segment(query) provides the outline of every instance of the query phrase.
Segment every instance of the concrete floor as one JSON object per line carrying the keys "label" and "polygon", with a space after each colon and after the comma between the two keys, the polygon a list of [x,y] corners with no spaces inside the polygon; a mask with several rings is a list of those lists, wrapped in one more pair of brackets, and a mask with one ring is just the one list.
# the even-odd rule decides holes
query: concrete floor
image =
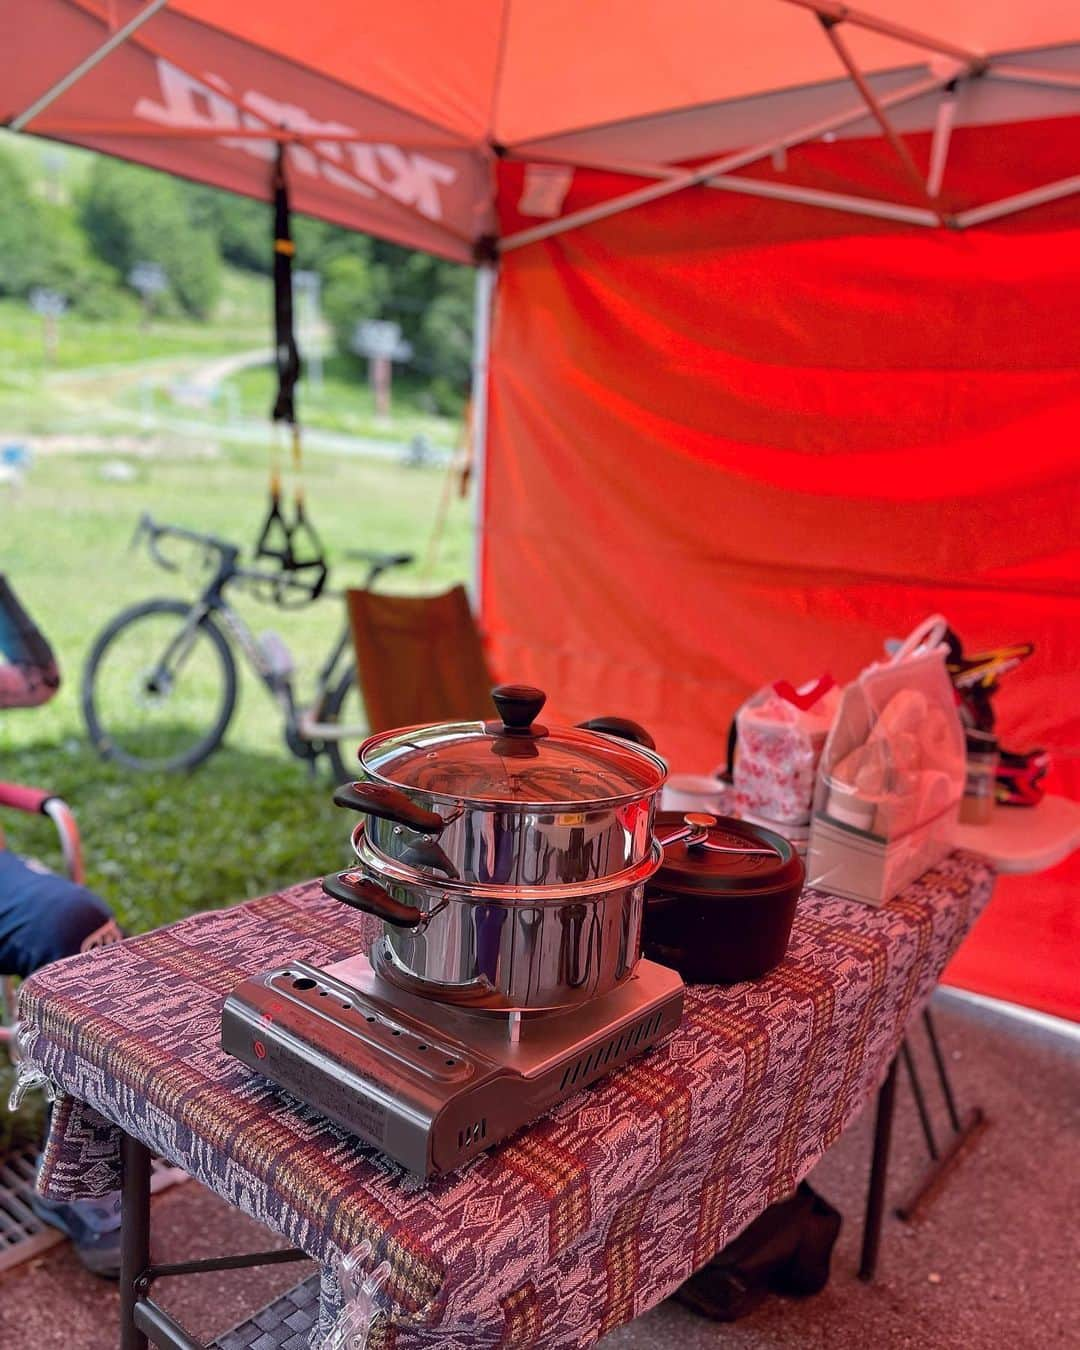
{"label": "concrete floor", "polygon": [[[802,1301],[771,1298],[746,1320],[723,1326],[709,1323],[668,1302],[604,1339],[602,1350],[720,1350],[814,1350],[818,1347],[894,1350],[1044,1350],[1080,1347],[1080,1042],[1017,1027],[1015,1022],[938,997],[936,1022],[961,1105],[980,1102],[991,1122],[972,1152],[962,1159],[921,1222],[906,1226],[890,1212],[885,1224],[877,1278],[870,1286],[856,1279],[871,1141],[873,1110],[866,1111],[812,1173],[810,1183],[842,1212],[845,1221],[834,1253],[830,1284],[820,1296]],[[924,1146],[908,1084],[901,1068],[890,1171],[892,1204],[904,1200],[925,1162]],[[917,1053],[925,1083],[930,1071]],[[921,1029],[912,1039],[920,1051]]]}
{"label": "concrete floor", "polygon": [[[744,1322],[714,1326],[671,1304],[662,1305],[604,1339],[602,1350],[812,1350],[850,1346],[865,1350],[1047,1350],[1080,1347],[1080,1041],[1020,1025],[993,1012],[961,1005],[947,995],[938,999],[938,1024],[962,1103],[981,1102],[992,1122],[973,1152],[962,1160],[925,1219],[911,1227],[888,1215],[877,1281],[867,1287],[855,1278],[873,1112],[866,1112],[816,1169],[811,1181],[845,1216],[829,1286],[821,1295],[806,1301],[771,1299]],[[115,1350],[116,1289],[85,1274],[65,1246],[0,1278],[0,1346],[54,1350]],[[166,1260],[273,1246],[261,1229],[192,1183],[168,1191],[154,1201],[155,1249]],[[161,1300],[197,1335],[208,1340],[308,1274],[308,1265],[171,1280]],[[901,1072],[891,1176],[891,1200],[900,1201],[920,1172],[925,1155],[912,1100]]]}

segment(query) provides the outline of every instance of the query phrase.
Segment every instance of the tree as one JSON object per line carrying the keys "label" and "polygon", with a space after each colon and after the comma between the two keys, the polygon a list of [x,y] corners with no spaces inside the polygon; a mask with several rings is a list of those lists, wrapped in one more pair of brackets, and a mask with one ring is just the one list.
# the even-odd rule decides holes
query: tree
{"label": "tree", "polygon": [[414,349],[414,368],[427,377],[438,400],[446,411],[457,411],[468,390],[472,339],[472,302],[474,280],[472,269],[392,244],[375,241],[373,255],[386,270],[387,282],[381,315],[398,321]]}
{"label": "tree", "polygon": [[8,153],[0,151],[0,199],[5,203],[0,215],[0,294],[24,296],[37,286],[62,293],[72,306],[89,317],[110,317],[125,307],[117,273],[91,252],[88,242],[67,207],[35,198],[19,163]]}
{"label": "tree", "polygon": [[272,269],[272,209],[267,203],[229,193],[223,190],[195,184],[181,184],[181,190],[186,202],[189,216],[194,226],[207,231],[215,237],[221,256],[234,266],[260,274],[269,274]]}
{"label": "tree", "polygon": [[38,222],[43,243],[41,275],[34,282],[62,293],[83,317],[94,319],[112,319],[133,314],[135,306],[123,287],[122,279],[114,269],[93,253],[88,240],[68,207],[49,202],[37,202]]}
{"label": "tree", "polygon": [[0,199],[4,204],[0,214],[0,294],[23,296],[34,284],[43,284],[38,274],[41,266],[41,234],[37,204],[31,194],[20,166],[10,154],[0,151]]}
{"label": "tree", "polygon": [[432,390],[444,412],[458,412],[470,382],[472,353],[474,275],[470,269],[443,263],[438,271],[440,289],[423,313],[415,344],[419,359],[426,363],[432,376]]}
{"label": "tree", "polygon": [[[469,386],[472,336],[473,270],[365,236],[317,219],[297,214],[292,222],[296,267],[318,272],[323,280],[323,304],[339,353],[353,361],[352,340],[357,321],[379,317],[396,321],[414,350],[413,371],[428,382],[438,403],[448,412],[459,412]],[[236,266],[267,275],[271,269],[271,208],[268,203],[235,197],[218,189],[181,184],[191,220],[213,235],[224,258]]]}
{"label": "tree", "polygon": [[135,262],[148,261],[160,264],[168,277],[171,292],[185,310],[199,319],[211,316],[221,286],[221,260],[215,235],[206,226],[194,223],[180,183],[161,174],[99,157],[93,164],[80,204],[80,221],[96,253],[126,278]]}
{"label": "tree", "polygon": [[323,307],[334,334],[335,344],[339,352],[351,356],[353,334],[358,321],[378,315],[382,277],[359,253],[335,256],[327,263],[323,277]]}

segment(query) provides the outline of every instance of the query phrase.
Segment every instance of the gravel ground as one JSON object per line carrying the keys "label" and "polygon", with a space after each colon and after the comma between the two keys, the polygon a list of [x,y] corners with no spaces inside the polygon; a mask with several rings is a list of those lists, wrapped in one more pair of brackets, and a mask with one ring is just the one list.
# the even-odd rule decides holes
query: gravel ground
{"label": "gravel ground", "polygon": [[[815,1171],[810,1180],[845,1215],[829,1287],[806,1302],[772,1298],[743,1322],[719,1327],[666,1303],[604,1339],[603,1350],[720,1350],[840,1350],[846,1346],[876,1350],[1050,1350],[1080,1345],[1080,1038],[1067,1039],[961,1003],[939,995],[938,1025],[962,1104],[982,1103],[991,1123],[973,1151],[962,1159],[926,1217],[910,1227],[888,1215],[877,1280],[866,1286],[855,1277],[870,1148],[871,1112],[864,1113]],[[85,1274],[65,1246],[0,1278],[0,1346],[53,1350],[115,1350],[116,1289]],[[171,1189],[154,1200],[154,1246],[160,1260],[274,1246],[265,1231],[192,1183]],[[161,1300],[196,1334],[208,1340],[306,1276],[308,1266],[287,1267],[172,1280],[160,1287]],[[926,1157],[910,1093],[901,1072],[889,1197],[899,1202],[918,1177]]]}

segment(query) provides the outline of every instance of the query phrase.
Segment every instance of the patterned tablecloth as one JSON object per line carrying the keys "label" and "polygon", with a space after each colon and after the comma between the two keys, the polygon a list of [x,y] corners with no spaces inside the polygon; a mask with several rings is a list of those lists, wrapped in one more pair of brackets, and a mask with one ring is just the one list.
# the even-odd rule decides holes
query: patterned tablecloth
{"label": "patterned tablecloth", "polygon": [[789,1194],[878,1087],[909,1019],[929,994],[992,891],[993,873],[972,855],[954,854],[882,909],[809,891],[801,897],[789,955],[760,983],[689,989],[682,1026],[655,1051],[592,1086],[462,1170],[424,1185],[221,1053],[218,1043],[221,1002],[240,978],[300,956],[319,965],[353,954],[372,934],[371,924],[324,897],[314,881],[229,910],[203,914],[141,937],[49,967],[24,985],[21,1003],[28,1055],[61,1089],[40,1184],[56,1198],[104,1193],[118,1181],[117,1124],[325,1264],[323,1335],[332,1312],[334,1258],[367,1240],[391,1271],[380,1296],[389,1311],[373,1328],[370,1345],[386,1350],[583,1347],[663,1299],[769,1204]]}

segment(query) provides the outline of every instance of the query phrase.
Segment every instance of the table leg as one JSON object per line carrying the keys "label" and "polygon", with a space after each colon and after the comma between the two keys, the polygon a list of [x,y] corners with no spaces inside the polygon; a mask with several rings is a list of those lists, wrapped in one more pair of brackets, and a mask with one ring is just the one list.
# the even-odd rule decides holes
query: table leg
{"label": "table leg", "polygon": [[126,1133],[121,1134],[122,1192],[121,1230],[120,1317],[120,1350],[148,1350],[147,1336],[137,1327],[134,1317],[135,1306],[142,1292],[142,1279],[149,1265],[150,1181],[151,1157],[149,1150],[139,1141]]}
{"label": "table leg", "polygon": [[930,1007],[928,1005],[923,1012],[923,1020],[950,1120],[953,1131],[957,1133],[961,1131],[962,1126],[948,1069],[942,1053]]}
{"label": "table leg", "polygon": [[981,1106],[973,1106],[964,1119],[960,1117],[946,1061],[942,1052],[929,1006],[924,1010],[923,1020],[936,1071],[939,1086],[951,1128],[950,1137],[943,1151],[938,1149],[929,1120],[929,1112],[915,1063],[905,1042],[906,1064],[923,1128],[931,1163],[915,1190],[897,1209],[898,1216],[905,1221],[913,1221],[927,1207],[941,1189],[956,1164],[976,1142],[988,1123]]}
{"label": "table leg", "polygon": [[885,1195],[890,1145],[896,1093],[897,1057],[894,1057],[878,1095],[874,1135],[872,1163],[864,1222],[862,1250],[858,1276],[864,1281],[872,1280],[876,1270],[885,1205]]}

